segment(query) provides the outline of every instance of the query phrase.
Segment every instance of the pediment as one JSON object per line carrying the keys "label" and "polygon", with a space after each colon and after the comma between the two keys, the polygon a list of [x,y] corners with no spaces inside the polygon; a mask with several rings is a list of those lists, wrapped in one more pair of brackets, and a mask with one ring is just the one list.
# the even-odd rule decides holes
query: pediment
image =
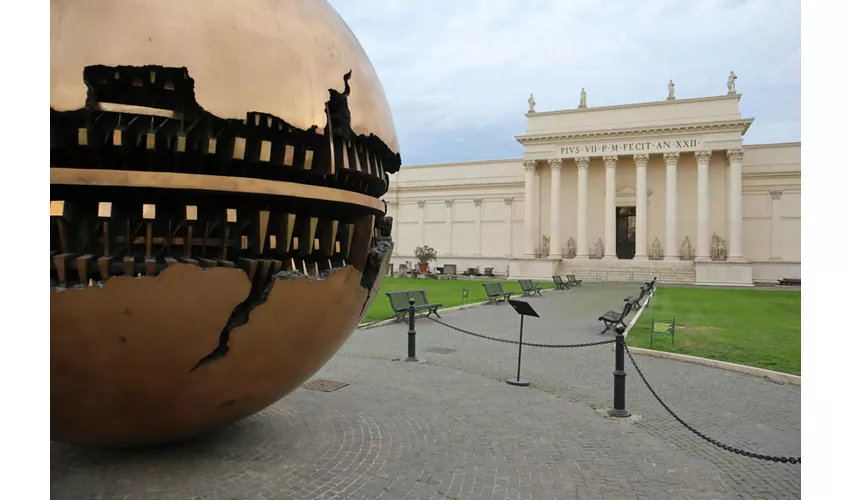
{"label": "pediment", "polygon": [[[634,182],[628,181],[619,185],[616,189],[616,196],[622,198],[634,198],[636,195],[636,187]],[[647,189],[647,196],[653,194],[651,190]]]}

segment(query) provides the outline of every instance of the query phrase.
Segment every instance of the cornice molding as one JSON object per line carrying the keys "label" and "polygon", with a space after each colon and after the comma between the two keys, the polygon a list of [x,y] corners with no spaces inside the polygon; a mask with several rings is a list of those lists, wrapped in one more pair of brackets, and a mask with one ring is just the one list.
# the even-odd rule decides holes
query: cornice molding
{"label": "cornice molding", "polygon": [[611,138],[628,137],[653,134],[658,135],[663,134],[739,130],[744,134],[755,119],[749,118],[740,120],[702,123],[644,127],[570,133],[551,133],[518,135],[514,138],[522,145],[552,142],[558,142],[582,139]]}

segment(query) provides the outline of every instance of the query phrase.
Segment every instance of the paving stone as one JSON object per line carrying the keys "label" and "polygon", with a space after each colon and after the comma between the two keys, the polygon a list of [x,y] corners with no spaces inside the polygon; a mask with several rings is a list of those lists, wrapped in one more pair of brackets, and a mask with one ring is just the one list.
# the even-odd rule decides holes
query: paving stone
{"label": "paving stone", "polygon": [[[602,416],[611,401],[613,356],[610,346],[575,349],[523,349],[523,377],[533,382],[530,388],[509,387],[503,381],[516,375],[516,347],[470,337],[423,319],[417,323],[417,348],[442,347],[458,350],[454,353],[425,356],[425,363],[391,361],[406,354],[406,325],[391,325],[355,333],[345,347],[314,377],[349,383],[348,387],[329,393],[300,389],[263,412],[211,434],[181,444],[142,450],[101,450],[51,443],[51,498],[190,499],[364,499],[651,498],[655,499],[800,498],[800,466],[759,462],[716,449],[687,432],[654,401],[627,362],[627,408],[641,417],[624,422]],[[664,399],[689,422],[716,439],[761,453],[800,454],[800,391],[798,386],[771,384],[761,379],[697,365],[637,356],[636,360]],[[583,342],[599,340],[597,315],[618,305],[631,288],[590,286],[530,299],[543,319],[526,321],[526,340],[536,342]],[[518,321],[511,307],[501,304],[443,314],[446,322],[503,338],[515,338]]]}

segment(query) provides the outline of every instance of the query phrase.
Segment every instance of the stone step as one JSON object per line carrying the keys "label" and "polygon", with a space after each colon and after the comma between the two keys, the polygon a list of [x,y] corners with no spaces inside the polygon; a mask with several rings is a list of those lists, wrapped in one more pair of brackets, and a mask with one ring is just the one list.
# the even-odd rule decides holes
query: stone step
{"label": "stone step", "polygon": [[558,275],[574,274],[578,280],[594,281],[646,282],[656,277],[658,282],[663,283],[694,284],[696,277],[695,269],[691,263],[676,263],[669,267],[637,265],[633,268],[622,264],[608,266],[602,265],[594,265],[587,262],[581,262],[577,264],[561,262],[557,271]]}

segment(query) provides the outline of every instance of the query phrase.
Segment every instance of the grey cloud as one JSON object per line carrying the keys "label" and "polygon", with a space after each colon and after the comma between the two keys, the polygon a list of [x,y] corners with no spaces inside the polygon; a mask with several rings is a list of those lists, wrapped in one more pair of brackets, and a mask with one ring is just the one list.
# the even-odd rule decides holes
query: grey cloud
{"label": "grey cloud", "polygon": [[733,68],[739,76],[737,87],[744,95],[740,105],[744,116],[757,118],[744,140],[746,144],[800,140],[800,2],[789,0],[714,1],[684,2],[678,0],[620,1],[570,0],[440,0],[419,2],[383,0],[331,0],[366,49],[379,75],[392,108],[405,163],[443,162],[522,155],[513,137],[524,130],[527,94],[534,92],[538,110],[572,108],[577,105],[581,86],[587,89],[589,106],[633,103],[665,99],[667,80],[674,79],[678,98],[725,94],[726,77]]}

